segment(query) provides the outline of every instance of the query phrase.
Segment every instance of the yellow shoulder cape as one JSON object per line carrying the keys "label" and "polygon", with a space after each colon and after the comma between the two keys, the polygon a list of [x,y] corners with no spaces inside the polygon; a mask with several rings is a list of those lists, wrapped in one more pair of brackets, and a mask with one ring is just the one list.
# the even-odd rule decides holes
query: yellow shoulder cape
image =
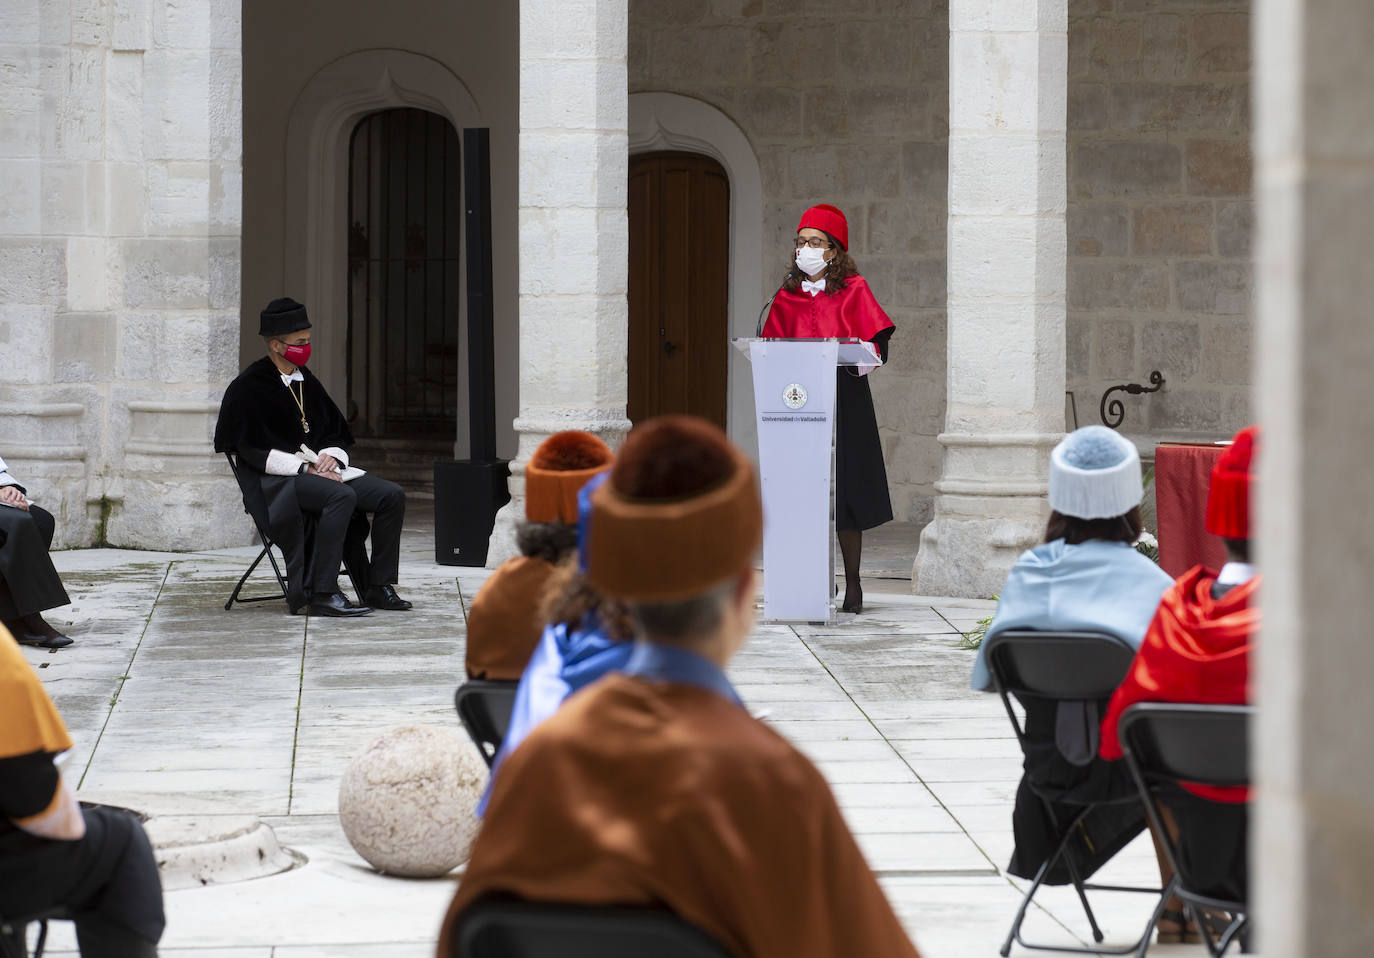
{"label": "yellow shoulder cape", "polygon": [[72,741],[56,708],[35,672],[24,657],[12,635],[0,625],[0,758],[10,758],[40,751],[55,753],[71,748]]}

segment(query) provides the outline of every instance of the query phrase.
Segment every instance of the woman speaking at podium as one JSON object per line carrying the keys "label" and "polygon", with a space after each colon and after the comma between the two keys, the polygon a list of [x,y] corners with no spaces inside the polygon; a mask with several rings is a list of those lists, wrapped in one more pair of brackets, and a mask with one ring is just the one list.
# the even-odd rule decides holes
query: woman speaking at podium
{"label": "woman speaking at podium", "polygon": [[[842,211],[831,205],[816,205],[804,212],[797,230],[793,263],[783,284],[775,296],[761,336],[776,338],[818,338],[855,337],[873,343],[885,363],[894,324],[881,308],[848,252],[847,222]],[[865,370],[842,366],[837,370],[835,523],[844,563],[846,589],[842,611],[862,612],[860,565],[863,532],[893,519],[875,412]]]}

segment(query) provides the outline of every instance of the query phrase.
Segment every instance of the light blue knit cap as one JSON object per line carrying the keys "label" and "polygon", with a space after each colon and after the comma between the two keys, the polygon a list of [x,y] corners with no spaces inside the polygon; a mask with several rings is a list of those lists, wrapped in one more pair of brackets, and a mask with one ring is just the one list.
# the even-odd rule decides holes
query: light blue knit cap
{"label": "light blue knit cap", "polygon": [[1122,515],[1141,503],[1142,491],[1139,456],[1134,444],[1118,433],[1103,426],[1095,425],[1080,428],[1064,438],[1051,453],[1049,485],[1049,500],[1052,508],[1063,515],[1086,519],[1108,518]]}

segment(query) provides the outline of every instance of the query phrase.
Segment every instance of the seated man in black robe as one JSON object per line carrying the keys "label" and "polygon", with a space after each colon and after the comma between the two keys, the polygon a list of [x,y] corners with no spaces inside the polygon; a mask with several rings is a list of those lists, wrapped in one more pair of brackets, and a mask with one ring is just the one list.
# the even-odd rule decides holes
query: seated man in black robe
{"label": "seated man in black robe", "polygon": [[[260,334],[266,340],[268,355],[249,365],[225,390],[214,438],[215,451],[234,453],[246,509],[265,525],[286,557],[289,610],[327,616],[358,616],[378,609],[402,611],[412,607],[395,593],[405,504],[404,493],[397,484],[350,468],[348,449],[354,441],[345,419],[319,381],[306,367],[310,351],[310,325],[304,305],[287,298],[274,300],[261,314]],[[354,605],[338,590],[337,577],[341,561],[345,559],[367,605]],[[364,544],[368,532],[367,513],[371,513],[372,558],[368,561]],[[302,447],[318,454],[316,461],[306,462],[298,454]],[[307,537],[304,516],[313,517],[313,533]]]}
{"label": "seated man in black robe", "polygon": [[26,488],[8,472],[5,462],[0,458],[0,621],[19,643],[55,649],[71,645],[73,641],[50,625],[42,616],[43,611],[69,604],[70,600],[48,554],[55,531],[55,520],[51,514],[29,501]]}

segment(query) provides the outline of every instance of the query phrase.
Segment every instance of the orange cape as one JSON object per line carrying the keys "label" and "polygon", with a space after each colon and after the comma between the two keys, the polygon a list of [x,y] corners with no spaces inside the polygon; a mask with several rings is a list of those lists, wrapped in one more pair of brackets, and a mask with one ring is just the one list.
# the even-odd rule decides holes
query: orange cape
{"label": "orange cape", "polygon": [[59,753],[72,747],[72,741],[58,712],[38,677],[10,633],[0,625],[0,758],[12,758],[37,752]]}
{"label": "orange cape", "polygon": [[515,681],[521,677],[543,632],[542,598],[556,566],[543,559],[519,556],[504,562],[487,580],[472,601],[468,616],[465,662],[468,678]]}
{"label": "orange cape", "polygon": [[481,896],[497,892],[545,902],[663,906],[717,939],[736,958],[784,956],[789,958],[916,957],[916,953],[854,841],[821,774],[789,744],[734,703],[699,687],[611,675],[573,696],[512,753],[495,782],[488,811],[441,936],[438,955],[448,956],[456,917]]}

